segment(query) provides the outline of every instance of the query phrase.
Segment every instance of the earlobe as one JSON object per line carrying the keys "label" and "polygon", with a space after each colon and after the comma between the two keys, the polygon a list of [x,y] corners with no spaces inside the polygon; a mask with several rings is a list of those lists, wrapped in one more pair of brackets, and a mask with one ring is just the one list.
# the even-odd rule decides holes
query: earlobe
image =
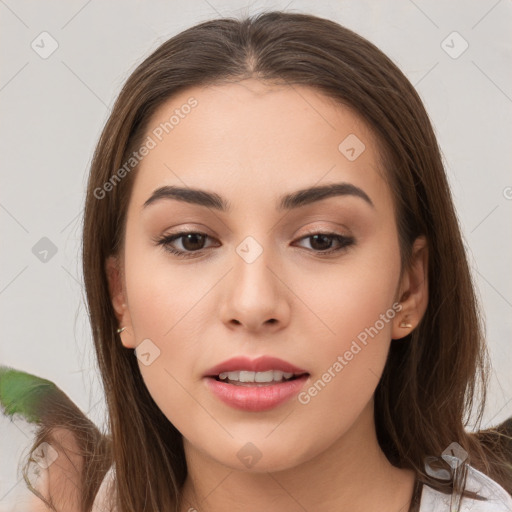
{"label": "earlobe", "polygon": [[400,339],[411,333],[417,326],[420,322],[426,310],[428,303],[428,244],[425,236],[420,236],[415,241],[413,245],[410,265],[408,269],[405,269],[400,285],[398,297],[400,303],[402,307],[393,324],[392,335],[392,339]]}
{"label": "earlobe", "polygon": [[134,337],[133,332],[131,326],[123,326],[118,329],[117,332],[121,340],[122,345],[126,348],[132,349],[136,348],[136,344],[134,342]]}

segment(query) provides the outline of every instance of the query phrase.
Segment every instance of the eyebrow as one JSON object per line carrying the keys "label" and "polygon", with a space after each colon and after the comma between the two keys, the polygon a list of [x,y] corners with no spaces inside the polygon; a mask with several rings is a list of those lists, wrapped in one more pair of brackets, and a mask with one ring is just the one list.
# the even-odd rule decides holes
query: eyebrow
{"label": "eyebrow", "polygon": [[[369,196],[360,188],[348,183],[337,183],[306,188],[285,195],[280,198],[277,207],[278,211],[289,210],[295,209],[324,199],[336,196],[352,196],[360,198],[373,208],[375,207]],[[208,207],[223,212],[229,212],[231,208],[230,203],[221,196],[216,193],[194,188],[171,186],[164,186],[156,189],[143,205],[143,209],[161,199],[176,200],[188,203]]]}

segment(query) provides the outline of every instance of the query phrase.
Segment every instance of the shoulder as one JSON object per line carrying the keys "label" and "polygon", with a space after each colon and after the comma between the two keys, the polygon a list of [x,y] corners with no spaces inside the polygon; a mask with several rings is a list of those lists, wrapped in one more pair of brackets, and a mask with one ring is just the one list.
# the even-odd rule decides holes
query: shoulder
{"label": "shoulder", "polygon": [[[478,500],[465,497],[461,500],[460,512],[512,512],[512,497],[503,487],[483,473],[468,465],[468,469],[466,485],[466,489],[477,493],[486,500]],[[440,512],[444,510],[450,511],[450,496],[435,490],[424,484],[422,491],[419,512]]]}
{"label": "shoulder", "polygon": [[92,511],[100,510],[103,511],[107,510],[110,512],[117,512],[117,507],[116,507],[113,499],[115,490],[114,482],[115,476],[115,465],[113,464],[109,469],[105,475],[94,500]]}
{"label": "shoulder", "polygon": [[[53,510],[71,512],[80,512],[80,476],[83,463],[81,458],[78,454],[78,448],[74,436],[68,430],[61,428],[56,428],[52,434],[51,442],[41,442],[31,454],[27,467],[27,475],[28,482],[22,482],[16,488],[16,492],[12,493],[7,500],[1,500],[0,507],[0,512],[13,512],[17,511],[46,512]],[[48,503],[52,503],[53,509],[49,507]]]}
{"label": "shoulder", "polygon": [[[60,444],[57,450],[52,444],[44,443],[35,451],[30,465],[28,475],[32,488],[43,497],[44,501],[27,487],[23,486],[10,501],[0,503],[0,512],[14,512],[30,510],[32,512],[48,512],[52,510],[71,512],[80,512],[82,508],[80,502],[80,485],[82,461],[74,455],[74,437],[64,430],[60,430],[55,434]],[[91,510],[93,512],[118,512],[113,501],[114,493],[114,465],[112,465],[106,473],[96,494]],[[55,507],[51,510],[45,501],[50,503]]]}

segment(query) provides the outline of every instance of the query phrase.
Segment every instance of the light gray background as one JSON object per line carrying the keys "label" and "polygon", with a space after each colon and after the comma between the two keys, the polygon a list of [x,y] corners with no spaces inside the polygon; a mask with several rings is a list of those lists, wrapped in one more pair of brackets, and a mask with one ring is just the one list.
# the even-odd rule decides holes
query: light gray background
{"label": "light gray background", "polygon": [[[191,25],[214,17],[247,14],[276,8],[315,14],[332,19],[363,35],[389,55],[417,88],[429,112],[440,143],[487,324],[487,336],[494,368],[484,426],[495,424],[512,415],[512,353],[510,347],[512,328],[511,224],[512,192],[511,160],[512,92],[511,40],[512,2],[505,0],[435,2],[418,0],[372,1],[273,1],[241,2],[220,0],[166,1],[26,1],[0,0],[0,34],[1,168],[0,215],[1,230],[0,289],[1,335],[0,362],[55,381],[98,425],[104,421],[104,407],[94,365],[90,330],[85,312],[80,259],[80,233],[86,178],[94,147],[119,89],[138,63],[165,40]],[[31,437],[2,418],[0,509],[13,499],[19,479],[15,472],[20,453]],[[57,50],[45,60],[30,46],[46,30],[58,44]],[[48,237],[58,249],[55,255],[42,263],[31,250],[42,237]],[[453,54],[462,48],[463,40],[447,36],[456,30],[470,46],[457,59],[446,53],[448,44]]]}

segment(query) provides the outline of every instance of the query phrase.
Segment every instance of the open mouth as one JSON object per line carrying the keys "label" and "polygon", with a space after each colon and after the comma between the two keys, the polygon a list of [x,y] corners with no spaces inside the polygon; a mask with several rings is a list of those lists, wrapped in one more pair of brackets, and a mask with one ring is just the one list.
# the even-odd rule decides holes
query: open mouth
{"label": "open mouth", "polygon": [[203,380],[207,390],[225,404],[236,409],[248,412],[261,412],[268,411],[283,404],[299,394],[312,376],[305,369],[275,356],[262,355],[254,359],[241,355],[233,357],[214,366],[205,372]]}
{"label": "open mouth", "polygon": [[270,410],[286,402],[296,396],[306,384],[311,375],[307,372],[291,373],[275,370],[269,370],[261,372],[245,371],[225,371],[219,374],[211,374],[204,379],[207,389],[223,402],[231,407],[249,412],[261,412]]}
{"label": "open mouth", "polygon": [[275,370],[270,370],[263,372],[243,371],[223,372],[216,376],[210,377],[218,381],[227,384],[238,386],[253,387],[257,387],[270,386],[282,384],[308,376],[308,373],[303,373],[297,374]]}

